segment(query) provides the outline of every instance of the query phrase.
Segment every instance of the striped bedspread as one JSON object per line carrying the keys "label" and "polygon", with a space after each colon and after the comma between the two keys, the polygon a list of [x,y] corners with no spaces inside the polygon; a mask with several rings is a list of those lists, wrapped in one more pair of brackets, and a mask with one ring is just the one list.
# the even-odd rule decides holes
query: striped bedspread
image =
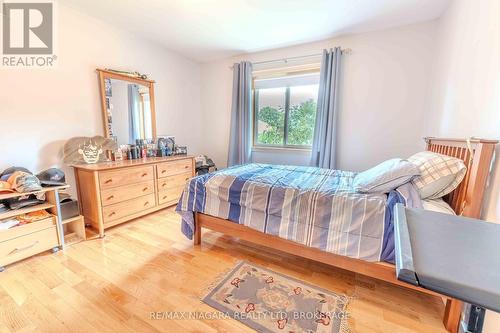
{"label": "striped bedspread", "polygon": [[229,220],[266,233],[329,252],[370,261],[393,260],[394,244],[392,237],[392,206],[399,202],[408,204],[407,200],[416,192],[410,184],[401,191],[388,194],[358,194],[351,188],[355,173],[344,171],[307,167],[255,164],[249,164],[229,168],[213,173],[195,177],[188,182],[176,209],[182,215],[182,231],[188,238],[192,239],[194,227],[194,212],[199,212]]}

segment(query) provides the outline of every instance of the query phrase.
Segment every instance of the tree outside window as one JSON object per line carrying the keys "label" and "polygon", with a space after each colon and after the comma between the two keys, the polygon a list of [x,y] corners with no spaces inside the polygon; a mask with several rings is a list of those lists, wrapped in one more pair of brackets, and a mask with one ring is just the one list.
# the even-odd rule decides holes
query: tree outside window
{"label": "tree outside window", "polygon": [[317,104],[318,84],[307,84],[255,89],[254,94],[255,101],[254,105],[256,110],[255,115],[254,146],[268,146],[298,148],[308,148],[312,145],[316,115]]}

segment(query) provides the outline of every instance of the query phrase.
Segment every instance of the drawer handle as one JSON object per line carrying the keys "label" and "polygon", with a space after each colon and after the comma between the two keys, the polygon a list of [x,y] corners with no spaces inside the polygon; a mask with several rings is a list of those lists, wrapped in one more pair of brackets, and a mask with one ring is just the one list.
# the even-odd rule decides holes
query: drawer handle
{"label": "drawer handle", "polygon": [[163,174],[167,171],[165,169],[160,172]]}
{"label": "drawer handle", "polygon": [[144,187],[142,191],[144,192],[148,190],[148,187],[145,187],[145,189]]}
{"label": "drawer handle", "polygon": [[163,196],[162,200],[163,198],[163,200],[167,198],[167,196]]}
{"label": "drawer handle", "polygon": [[105,181],[105,184],[108,184],[112,182],[112,179],[109,179]]}
{"label": "drawer handle", "polygon": [[190,178],[190,177],[188,177],[184,179],[186,180],[184,181],[188,181]]}
{"label": "drawer handle", "polygon": [[148,175],[148,173],[143,173],[141,177],[144,177]]}
{"label": "drawer handle", "polygon": [[186,165],[185,164],[185,169],[187,169],[191,166]]}
{"label": "drawer handle", "polygon": [[149,201],[148,201],[144,203],[144,207],[145,206],[149,205]]}
{"label": "drawer handle", "polygon": [[10,255],[27,250],[33,247],[40,242],[37,239],[36,241],[29,245],[21,248],[16,248],[9,253],[8,255]]}
{"label": "drawer handle", "polygon": [[114,198],[114,195],[112,195],[110,196],[105,200],[110,200]]}
{"label": "drawer handle", "polygon": [[116,214],[114,211],[112,212],[107,216],[110,217]]}

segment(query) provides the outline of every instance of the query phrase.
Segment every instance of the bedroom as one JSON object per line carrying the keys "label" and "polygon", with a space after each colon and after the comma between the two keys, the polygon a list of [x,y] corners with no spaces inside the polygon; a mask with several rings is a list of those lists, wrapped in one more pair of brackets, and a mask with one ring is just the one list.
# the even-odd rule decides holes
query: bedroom
{"label": "bedroom", "polygon": [[[63,171],[70,196],[79,202],[78,217],[69,226],[50,225],[58,252],[34,250],[47,242],[24,233],[29,241],[17,244],[9,234],[34,226],[36,222],[0,232],[0,253],[5,271],[0,273],[0,328],[4,331],[254,331],[256,325],[234,318],[161,318],[165,316],[195,315],[220,315],[224,310],[201,300],[238,262],[243,261],[335,295],[352,297],[346,306],[346,329],[356,332],[445,332],[445,297],[395,285],[394,266],[388,265],[392,283],[384,282],[370,274],[326,263],[316,251],[308,257],[305,249],[292,248],[296,256],[278,248],[282,243],[264,238],[264,245],[204,228],[199,246],[181,232],[181,216],[175,211],[181,184],[195,172],[189,156],[207,155],[223,173],[231,156],[237,159],[240,133],[250,138],[245,146],[252,162],[272,165],[309,166],[315,137],[316,120],[294,128],[307,137],[290,141],[294,82],[314,89],[304,90],[299,103],[319,101],[319,88],[327,86],[321,77],[323,50],[330,52],[331,65],[338,65],[339,80],[330,80],[330,95],[336,107],[325,107],[335,118],[326,169],[362,172],[392,158],[407,158],[427,148],[424,137],[453,138],[462,139],[461,148],[469,152],[466,138],[500,139],[498,124],[500,120],[500,28],[496,17],[500,7],[498,0],[438,0],[328,1],[154,1],[96,1],[67,0],[41,3],[52,3],[51,67],[46,53],[39,54],[40,66],[23,66],[14,59],[29,60],[7,51],[6,46],[6,11],[3,5],[3,54],[0,96],[2,100],[1,173],[12,166],[23,167],[36,174],[53,166]],[[109,162],[73,165],[66,157],[81,157],[72,141],[77,138],[109,135],[108,102],[117,107],[118,87],[107,97],[106,83],[120,81],[150,88],[148,103],[155,125],[147,139],[172,135],[180,148],[187,147],[187,155],[159,158],[167,161],[163,169],[160,162],[146,163],[146,186],[120,193],[113,184],[103,184]],[[482,180],[474,193],[476,218],[495,223],[500,221],[500,166],[491,156],[492,166],[481,163]],[[243,62],[252,64],[253,96],[246,100],[253,120],[240,128],[234,124],[233,77]],[[263,125],[258,111],[280,104],[279,126]],[[500,328],[500,314],[486,309],[482,332],[497,332]],[[130,214],[129,200],[145,189],[151,206]],[[162,172],[181,175],[173,192],[159,190]],[[61,248],[61,235],[65,232],[88,239]],[[46,193],[48,212],[58,216],[55,191]],[[146,73],[147,80],[119,72],[95,70],[101,69]],[[461,316],[459,307],[457,320],[449,320],[462,328],[468,316]],[[128,187],[136,184],[129,174],[121,180]],[[104,211],[111,215],[109,224],[102,223]],[[4,258],[15,249],[16,261]],[[273,128],[274,136],[258,137]],[[108,158],[104,151],[96,155],[102,160]],[[33,30],[43,42],[47,36]],[[467,175],[479,174],[469,167]],[[158,204],[166,192],[166,203]],[[142,163],[143,159],[122,162]]]}

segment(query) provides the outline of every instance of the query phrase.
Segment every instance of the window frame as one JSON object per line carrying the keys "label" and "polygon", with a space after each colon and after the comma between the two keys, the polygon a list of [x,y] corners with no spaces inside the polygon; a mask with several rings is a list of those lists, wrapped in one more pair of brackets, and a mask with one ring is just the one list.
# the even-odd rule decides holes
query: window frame
{"label": "window frame", "polygon": [[290,86],[286,86],[285,95],[285,116],[283,144],[282,145],[274,144],[263,144],[258,142],[258,119],[257,115],[258,111],[258,89],[255,89],[254,81],[258,79],[289,76],[317,73],[320,74],[320,66],[315,66],[308,69],[283,72],[276,72],[263,76],[254,75],[252,79],[252,124],[253,128],[252,135],[252,150],[287,150],[312,151],[312,145],[298,145],[288,144],[288,134],[290,106]]}

